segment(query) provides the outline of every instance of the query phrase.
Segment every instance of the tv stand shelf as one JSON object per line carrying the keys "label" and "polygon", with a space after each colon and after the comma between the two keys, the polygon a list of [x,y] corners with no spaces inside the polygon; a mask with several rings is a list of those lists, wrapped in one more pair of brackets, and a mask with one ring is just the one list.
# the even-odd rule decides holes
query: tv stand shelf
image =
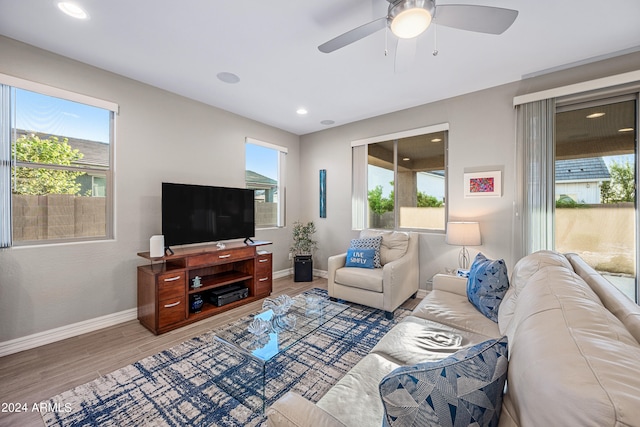
{"label": "tv stand shelf", "polygon": [[[148,252],[141,252],[136,255],[151,261],[146,265],[138,266],[138,318],[141,324],[156,334],[160,334],[263,298],[269,296],[272,290],[272,254],[259,252],[255,248],[272,244],[265,241],[255,241],[247,244],[240,242],[227,243],[223,249],[215,245],[209,245],[175,249],[173,254],[153,259]],[[248,297],[220,306],[209,303],[207,292],[211,290],[233,284],[243,285],[248,288]],[[190,311],[191,301],[197,293],[205,301],[198,313]],[[200,287],[194,288],[193,284],[196,276],[200,278]]]}
{"label": "tv stand shelf", "polygon": [[239,271],[229,271],[226,272],[204,277],[201,280],[201,286],[197,288],[189,287],[189,294],[200,293],[212,289],[253,279],[253,276]]}

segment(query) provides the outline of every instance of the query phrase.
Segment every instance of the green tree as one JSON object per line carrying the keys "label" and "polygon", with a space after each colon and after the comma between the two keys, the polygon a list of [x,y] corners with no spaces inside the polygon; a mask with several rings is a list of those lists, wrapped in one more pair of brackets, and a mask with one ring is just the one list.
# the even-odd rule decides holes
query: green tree
{"label": "green tree", "polygon": [[380,215],[394,210],[394,195],[393,190],[388,198],[384,198],[382,195],[383,189],[381,185],[377,185],[374,189],[368,191],[368,201],[371,211],[375,213]]}
{"label": "green tree", "polygon": [[434,196],[429,195],[425,193],[418,191],[417,196],[417,207],[443,207],[443,201],[439,200]]}
{"label": "green tree", "polygon": [[631,202],[635,201],[635,173],[633,165],[628,161],[621,163],[613,161],[609,167],[611,178],[611,182],[603,182],[600,190],[602,203],[608,203]]}
{"label": "green tree", "polygon": [[[13,171],[14,178],[13,193],[18,194],[36,195],[57,194],[78,194],[81,188],[76,179],[85,172],[51,169],[44,167],[15,167]],[[12,156],[18,161],[43,164],[69,166],[75,161],[82,159],[84,155],[69,145],[66,137],[62,142],[55,136],[45,139],[41,139],[36,135],[21,135],[12,146]]]}

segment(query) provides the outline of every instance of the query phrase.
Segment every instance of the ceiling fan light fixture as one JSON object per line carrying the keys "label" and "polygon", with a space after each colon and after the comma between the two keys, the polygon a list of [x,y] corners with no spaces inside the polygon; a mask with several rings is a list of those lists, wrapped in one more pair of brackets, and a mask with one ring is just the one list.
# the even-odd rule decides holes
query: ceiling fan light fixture
{"label": "ceiling fan light fixture", "polygon": [[390,5],[389,15],[391,31],[399,38],[408,39],[416,37],[425,31],[431,23],[434,14],[435,8],[433,0],[401,0]]}
{"label": "ceiling fan light fixture", "polygon": [[88,19],[89,17],[88,13],[84,9],[78,5],[72,2],[66,1],[61,1],[56,4],[60,10],[67,15],[77,19],[84,20]]}

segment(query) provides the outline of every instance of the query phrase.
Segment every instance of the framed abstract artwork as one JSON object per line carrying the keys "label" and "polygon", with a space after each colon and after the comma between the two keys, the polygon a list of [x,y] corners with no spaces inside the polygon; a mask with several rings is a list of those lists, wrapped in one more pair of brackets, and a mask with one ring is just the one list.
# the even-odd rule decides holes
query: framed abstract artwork
{"label": "framed abstract artwork", "polygon": [[464,197],[501,197],[502,194],[501,171],[486,171],[488,172],[465,173],[464,176]]}

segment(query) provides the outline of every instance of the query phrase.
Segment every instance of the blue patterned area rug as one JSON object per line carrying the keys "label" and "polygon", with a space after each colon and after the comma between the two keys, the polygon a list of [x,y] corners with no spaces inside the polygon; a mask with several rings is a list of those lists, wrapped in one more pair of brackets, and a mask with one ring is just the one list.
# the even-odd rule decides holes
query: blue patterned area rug
{"label": "blue patterned area rug", "polygon": [[[214,332],[209,332],[95,380],[53,397],[45,402],[53,411],[42,414],[45,425],[50,426],[197,426],[258,426],[266,424],[263,414],[248,407],[225,392],[220,386],[228,377],[229,372],[237,370],[244,360],[213,341]],[[296,392],[315,403],[381,339],[383,335],[411,311],[398,309],[393,320],[387,320],[383,311],[355,304],[346,303],[351,307],[330,322],[328,330],[349,331],[346,339],[341,333],[316,332],[276,357],[267,370],[266,403],[272,403],[289,390]],[[306,293],[315,293],[327,297],[326,290],[314,289]]]}

